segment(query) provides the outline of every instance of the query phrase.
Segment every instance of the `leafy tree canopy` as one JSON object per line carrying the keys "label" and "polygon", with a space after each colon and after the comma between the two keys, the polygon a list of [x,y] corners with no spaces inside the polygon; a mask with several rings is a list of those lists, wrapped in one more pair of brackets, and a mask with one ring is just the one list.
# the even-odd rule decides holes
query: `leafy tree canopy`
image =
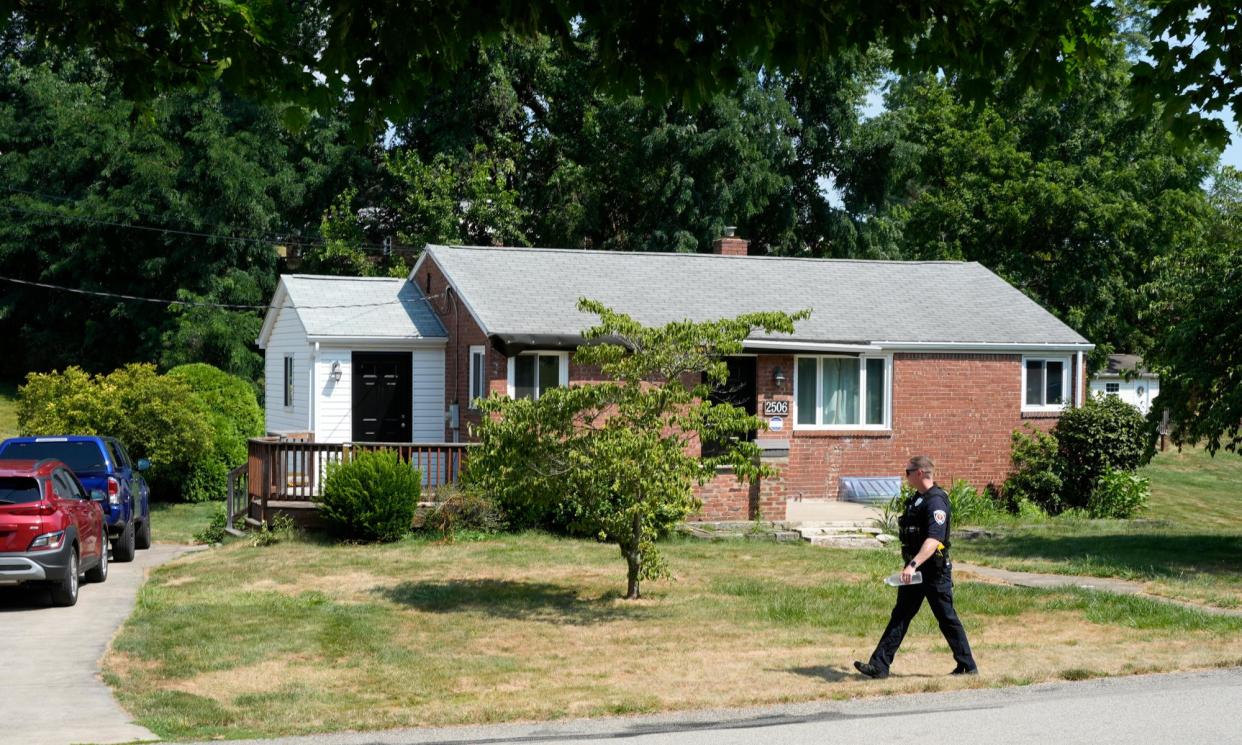
{"label": "leafy tree canopy", "polygon": [[[593,86],[643,96],[649,101],[679,99],[697,104],[732,88],[756,66],[781,74],[803,73],[817,63],[880,46],[893,50],[893,66],[899,73],[947,72],[977,96],[990,91],[998,70],[1012,68],[1021,86],[1059,92],[1072,89],[1074,69],[1102,54],[1128,4],[1087,0],[959,0],[897,3],[851,2],[827,5],[806,0],[594,3],[577,0],[535,0],[526,3],[445,1],[441,2],[314,0],[287,3],[184,0],[70,0],[2,0],[0,7],[8,24],[35,34],[41,41],[93,50],[110,61],[127,97],[145,99],[183,84],[220,85],[246,98],[290,104],[285,117],[291,125],[305,122],[305,108],[328,112],[346,100],[354,125],[376,132],[449,84],[475,48],[497,49],[511,36],[528,39],[544,35],[569,52],[584,35],[600,39],[598,64],[588,72]],[[1219,144],[1228,137],[1222,125],[1199,114],[1229,108],[1242,121],[1242,97],[1236,76],[1242,68],[1236,4],[1222,0],[1163,1],[1145,17],[1155,43],[1136,67],[1134,90],[1140,104],[1163,104],[1163,113],[1181,132],[1197,131]]]}
{"label": "leafy tree canopy", "polygon": [[[277,238],[298,241],[306,224],[316,226],[328,195],[337,192],[346,149],[336,141],[341,128],[325,118],[299,135],[291,135],[268,109],[215,90],[166,94],[152,101],[147,116],[134,120],[132,104],[116,95],[112,74],[85,55],[50,54],[21,40],[0,43],[0,216],[0,275],[79,289],[147,297],[249,305],[266,303],[275,287]],[[78,363],[93,371],[105,371],[133,361],[180,363],[202,360],[254,380],[262,369],[253,345],[261,315],[204,307],[186,308],[62,293],[4,283],[0,288],[0,329],[10,346],[0,368],[9,377]]]}

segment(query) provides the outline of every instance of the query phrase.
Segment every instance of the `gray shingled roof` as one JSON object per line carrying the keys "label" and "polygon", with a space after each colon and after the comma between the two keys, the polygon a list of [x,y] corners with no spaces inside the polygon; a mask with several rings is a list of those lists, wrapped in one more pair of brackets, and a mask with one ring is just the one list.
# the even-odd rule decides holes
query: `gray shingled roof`
{"label": "gray shingled roof", "polygon": [[576,310],[578,297],[595,299],[650,326],[683,319],[710,320],[756,311],[813,309],[811,318],[798,324],[793,336],[779,339],[828,343],[923,342],[1030,344],[1087,344],[1087,340],[982,265],[972,262],[902,262],[720,256],[707,254],[629,253],[585,250],[430,246],[426,248],[491,334],[572,335],[593,324],[594,317]]}
{"label": "gray shingled roof", "polygon": [[309,336],[385,338],[400,339],[445,338],[445,330],[417,286],[402,278],[369,278],[308,275],[282,275],[281,279],[287,289],[290,304],[296,308]]}

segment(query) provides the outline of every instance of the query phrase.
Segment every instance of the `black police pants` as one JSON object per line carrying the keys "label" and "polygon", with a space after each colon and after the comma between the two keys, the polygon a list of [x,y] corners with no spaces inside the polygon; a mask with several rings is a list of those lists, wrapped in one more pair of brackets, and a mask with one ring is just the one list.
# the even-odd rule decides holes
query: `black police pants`
{"label": "black police pants", "polygon": [[944,573],[925,577],[923,583],[898,587],[897,600],[889,622],[870,660],[871,664],[879,670],[887,672],[912,620],[920,610],[925,598],[933,613],[958,665],[972,670],[976,667],[963,626],[953,606],[953,588],[951,576],[947,569]]}

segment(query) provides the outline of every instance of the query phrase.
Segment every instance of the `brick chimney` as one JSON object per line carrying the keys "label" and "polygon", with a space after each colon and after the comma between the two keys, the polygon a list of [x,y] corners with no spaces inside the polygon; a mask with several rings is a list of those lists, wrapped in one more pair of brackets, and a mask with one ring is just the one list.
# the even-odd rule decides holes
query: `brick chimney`
{"label": "brick chimney", "polygon": [[713,242],[713,253],[719,255],[740,256],[744,256],[748,255],[748,251],[749,241],[735,236],[735,226],[726,226],[724,229],[724,235]]}

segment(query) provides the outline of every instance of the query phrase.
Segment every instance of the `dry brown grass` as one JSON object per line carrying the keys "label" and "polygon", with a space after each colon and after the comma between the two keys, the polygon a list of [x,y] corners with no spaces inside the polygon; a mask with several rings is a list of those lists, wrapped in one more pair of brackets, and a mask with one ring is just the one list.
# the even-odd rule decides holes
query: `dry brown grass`
{"label": "dry brown grass", "polygon": [[[485,543],[444,546],[413,543],[373,548],[286,544],[266,550],[240,546],[217,550],[190,565],[177,563],[159,570],[106,663],[122,701],[144,723],[165,737],[259,736],[330,730],[475,723],[753,705],[1207,667],[1242,658],[1242,619],[1206,619],[1139,599],[1091,600],[1084,592],[1043,592],[960,582],[957,599],[983,673],[967,680],[945,676],[954,663],[927,610],[917,621],[886,681],[865,680],[849,664],[870,654],[891,606],[891,592],[877,583],[895,561],[887,552],[835,552],[801,546],[674,544],[665,549],[678,580],[647,585],[644,601],[622,601],[623,565],[610,546],[521,535]],[[244,565],[249,579],[238,583],[235,567]]]}

